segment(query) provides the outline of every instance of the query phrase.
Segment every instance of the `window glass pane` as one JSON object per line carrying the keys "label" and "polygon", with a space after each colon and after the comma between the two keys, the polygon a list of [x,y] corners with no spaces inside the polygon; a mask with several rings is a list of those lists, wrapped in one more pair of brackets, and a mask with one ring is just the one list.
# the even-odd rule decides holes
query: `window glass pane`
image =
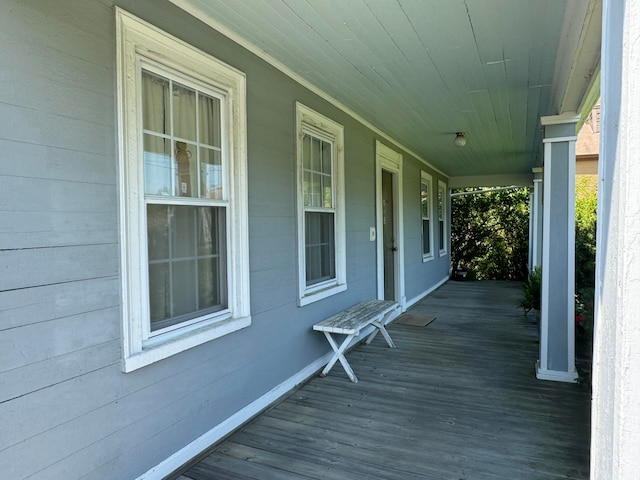
{"label": "window glass pane", "polygon": [[147,220],[148,242],[148,257],[150,261],[155,260],[169,259],[169,208],[165,205],[159,205],[149,204],[147,207]]}
{"label": "window glass pane", "polygon": [[177,258],[194,257],[196,248],[195,242],[196,242],[196,207],[188,206],[169,206],[171,225],[171,251],[173,259]]}
{"label": "window glass pane", "polygon": [[224,255],[224,232],[226,231],[225,224],[225,215],[226,211],[224,208],[208,207],[197,207],[198,223],[198,256],[219,255]]}
{"label": "window glass pane", "polygon": [[169,97],[169,81],[160,77],[143,70],[142,75],[142,94],[143,116],[143,129],[150,130],[159,133],[166,134],[170,134],[169,112],[170,108]]}
{"label": "window glass pane", "polygon": [[438,191],[438,216],[439,220],[443,220],[444,210],[444,194],[443,190],[439,188]]}
{"label": "window glass pane", "polygon": [[173,85],[173,123],[174,136],[193,141],[196,141],[196,96],[194,90],[174,82]]}
{"label": "window glass pane", "polygon": [[166,139],[147,134],[144,134],[144,151],[143,155],[144,165],[144,175],[145,193],[152,195],[171,195],[171,154],[170,141]]}
{"label": "window glass pane", "polygon": [[445,246],[444,241],[444,223],[443,221],[439,221],[439,248],[440,250],[444,250]]}
{"label": "window glass pane", "polygon": [[149,298],[151,331],[157,330],[223,309],[228,308],[227,293],[226,231],[226,209],[222,207],[205,207],[162,205],[147,205],[148,227],[149,273]]}
{"label": "window glass pane", "polygon": [[332,174],[332,145],[327,142],[322,142],[322,150],[321,169],[322,173],[330,175]]}
{"label": "window glass pane", "polygon": [[303,169],[308,170],[311,168],[311,139],[310,135],[304,134],[303,139],[302,149],[303,161]]}
{"label": "window glass pane", "polygon": [[428,220],[423,220],[422,223],[422,232],[423,246],[423,250],[422,250],[425,255],[430,253],[430,221]]}
{"label": "window glass pane", "polygon": [[198,195],[197,186],[197,160],[196,156],[197,148],[195,145],[187,143],[178,140],[175,144],[175,155],[177,175],[175,196],[194,197]]}
{"label": "window glass pane", "polygon": [[322,189],[323,195],[322,202],[322,206],[326,208],[333,208],[332,183],[332,177],[328,175],[322,175]]}
{"label": "window glass pane", "polygon": [[198,221],[198,269],[199,309],[212,309],[217,310],[227,308],[227,279],[226,248],[226,209],[221,207],[199,207],[197,211]]}
{"label": "window glass pane", "polygon": [[197,310],[196,296],[197,292],[196,285],[196,264],[195,260],[185,260],[183,261],[176,261],[172,263],[173,297],[173,316],[182,316],[193,312]]}
{"label": "window glass pane", "polygon": [[221,296],[223,292],[221,285],[225,280],[224,276],[225,272],[220,269],[220,258],[213,257],[198,260],[198,269],[199,309],[205,309],[221,305],[222,301]]}
{"label": "window glass pane", "polygon": [[305,217],[305,238],[306,284],[309,286],[330,279],[335,278],[335,250],[334,217],[334,213],[314,212],[306,212]]}
{"label": "window glass pane", "polygon": [[220,100],[200,93],[198,94],[199,116],[199,143],[221,148],[220,104]]}
{"label": "window glass pane", "polygon": [[316,138],[312,138],[311,153],[310,169],[316,172],[321,172],[321,141]]}
{"label": "window glass pane", "polygon": [[429,192],[428,185],[423,183],[421,186],[421,195],[422,217],[424,218],[430,218],[429,197]]}
{"label": "window glass pane", "polygon": [[311,185],[311,173],[307,170],[306,169],[303,173],[303,187],[304,205],[305,207],[311,205],[311,199],[309,190]]}
{"label": "window glass pane", "polygon": [[151,330],[154,330],[154,324],[171,316],[171,289],[170,266],[170,262],[163,262],[165,263],[149,264],[149,300],[150,312]]}
{"label": "window glass pane", "polygon": [[322,205],[321,200],[322,193],[321,184],[321,175],[316,173],[312,173],[307,177],[309,178],[308,191],[308,195],[309,201],[308,206],[315,207],[319,207]]}
{"label": "window glass pane", "polygon": [[201,147],[200,150],[200,180],[201,184],[200,191],[200,196],[204,198],[219,199],[223,199],[222,172],[222,168],[221,155],[220,151]]}

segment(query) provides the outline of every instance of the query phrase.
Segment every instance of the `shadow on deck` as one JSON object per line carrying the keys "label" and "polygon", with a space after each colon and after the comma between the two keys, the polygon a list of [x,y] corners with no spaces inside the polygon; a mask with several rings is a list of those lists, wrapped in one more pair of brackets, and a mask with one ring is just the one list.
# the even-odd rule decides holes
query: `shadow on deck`
{"label": "shadow on deck", "polygon": [[390,350],[380,335],[369,346],[359,345],[346,354],[359,379],[358,385],[350,382],[338,364],[326,378],[313,378],[272,409],[263,414],[224,441],[205,458],[182,475],[192,480],[395,479],[474,480],[589,479],[589,390],[583,386],[536,380],[534,370],[538,349],[536,324],[519,310],[520,283],[494,282],[449,282],[410,309],[412,314],[436,316],[436,320],[425,328],[392,323],[388,329],[398,348]]}

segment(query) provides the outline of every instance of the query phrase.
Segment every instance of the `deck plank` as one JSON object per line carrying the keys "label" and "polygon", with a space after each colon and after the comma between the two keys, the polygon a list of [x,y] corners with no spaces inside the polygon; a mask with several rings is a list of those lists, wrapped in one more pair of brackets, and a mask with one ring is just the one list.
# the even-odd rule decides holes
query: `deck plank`
{"label": "deck plank", "polygon": [[377,338],[369,345],[359,345],[347,353],[348,360],[358,372],[360,383],[347,382],[345,372],[335,369],[325,378],[312,378],[274,408],[262,414],[218,446],[207,458],[183,474],[192,480],[229,479],[387,479],[488,480],[589,479],[589,390],[578,385],[536,380],[533,368],[538,355],[537,325],[517,308],[521,285],[507,282],[449,282],[413,307],[411,313],[438,317],[427,327],[390,324],[388,328],[398,347],[390,350],[382,338]]}

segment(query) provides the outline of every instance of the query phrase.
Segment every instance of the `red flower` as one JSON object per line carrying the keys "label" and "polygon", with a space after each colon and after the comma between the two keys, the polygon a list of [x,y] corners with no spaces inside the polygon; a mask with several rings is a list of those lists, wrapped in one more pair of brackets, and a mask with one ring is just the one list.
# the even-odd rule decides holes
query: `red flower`
{"label": "red flower", "polygon": [[575,319],[576,323],[581,323],[584,319],[582,315],[576,315]]}

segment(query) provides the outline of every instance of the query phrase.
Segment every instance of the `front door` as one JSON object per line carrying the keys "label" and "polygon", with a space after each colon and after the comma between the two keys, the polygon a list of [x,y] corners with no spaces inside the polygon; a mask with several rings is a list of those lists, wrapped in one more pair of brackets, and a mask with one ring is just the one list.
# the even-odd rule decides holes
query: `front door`
{"label": "front door", "polygon": [[395,300],[395,271],[397,247],[395,243],[394,199],[393,184],[393,174],[383,169],[382,174],[382,224],[383,242],[384,296],[384,300]]}
{"label": "front door", "polygon": [[377,295],[379,299],[391,300],[403,305],[404,301],[404,286],[402,218],[402,166],[402,155],[380,142],[376,142],[376,221],[378,234],[377,239]]}

